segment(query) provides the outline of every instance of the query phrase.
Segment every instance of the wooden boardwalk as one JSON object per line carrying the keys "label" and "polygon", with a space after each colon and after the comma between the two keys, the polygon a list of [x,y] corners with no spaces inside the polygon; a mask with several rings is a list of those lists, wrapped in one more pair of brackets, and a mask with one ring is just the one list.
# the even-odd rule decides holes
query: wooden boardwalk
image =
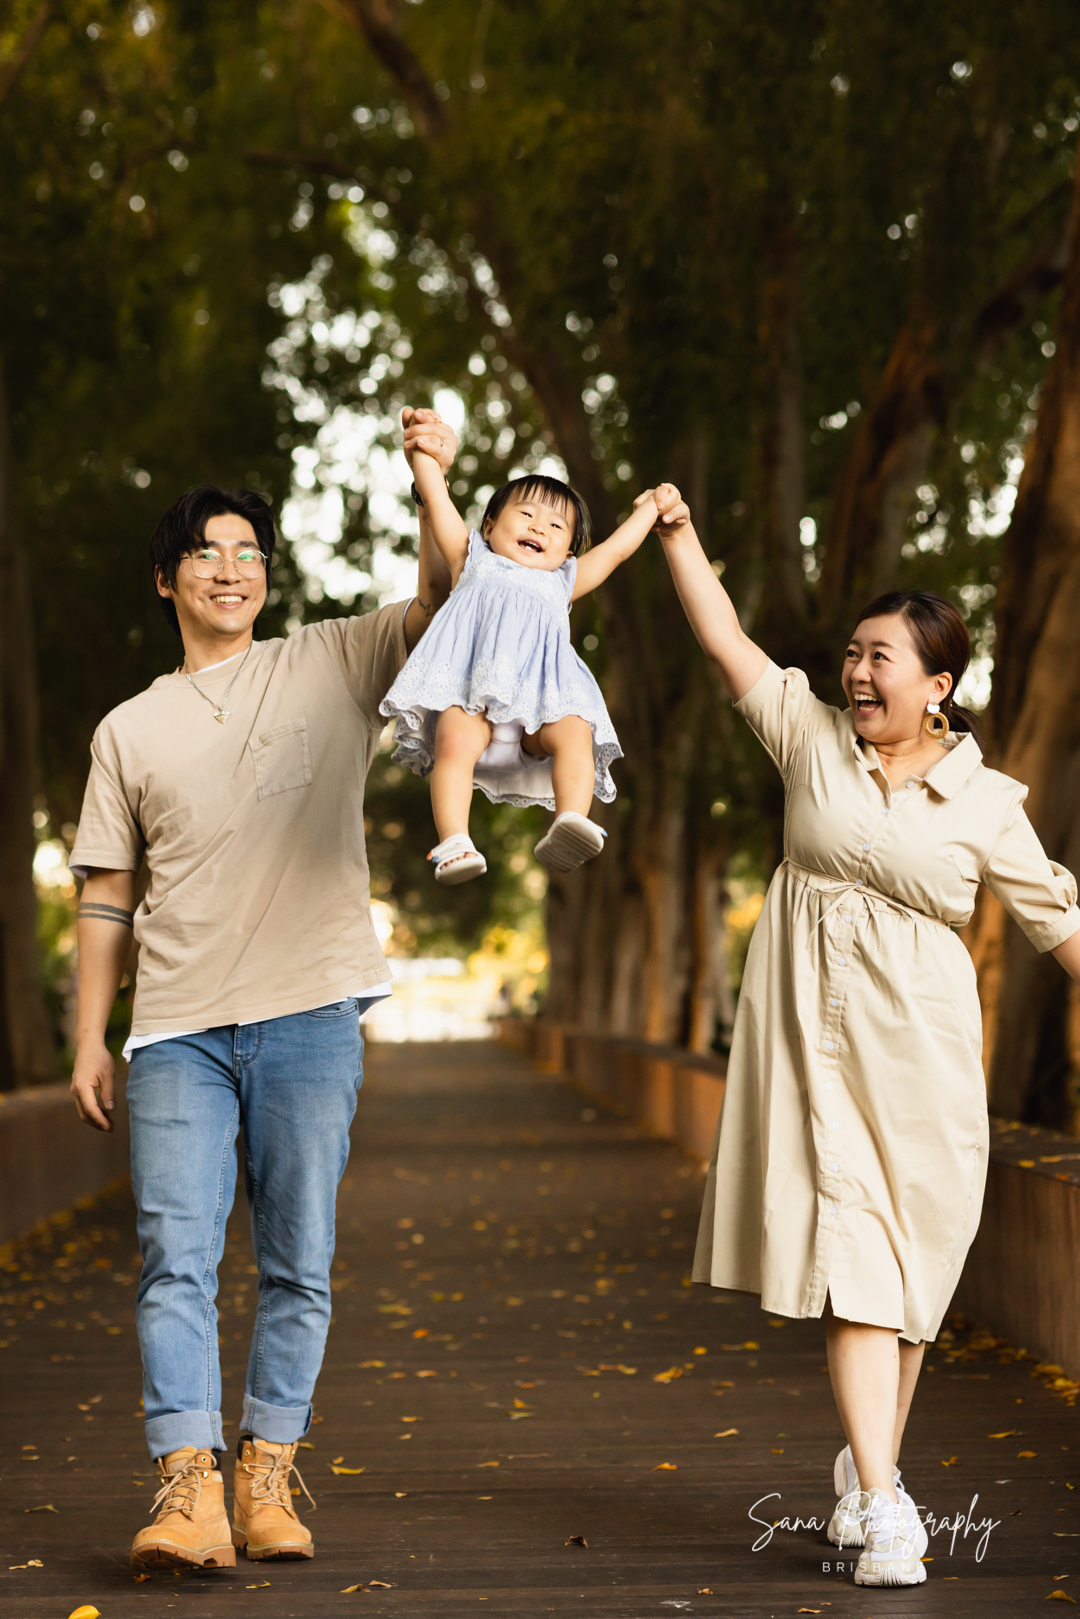
{"label": "wooden boardwalk", "polygon": [[[819,1528],[770,1528],[776,1519],[828,1520],[838,1428],[828,1389],[820,1324],[772,1321],[746,1296],[719,1295],[686,1284],[702,1181],[699,1166],[611,1115],[596,1116],[573,1089],[491,1044],[373,1048],[339,1207],[336,1313],[303,1470],[319,1509],[305,1512],[318,1540],[313,1564],[239,1564],[235,1572],[131,1581],[126,1552],[155,1488],[138,1418],[138,1358],[131,1316],[137,1260],[129,1192],[117,1192],[17,1257],[0,1306],[1,1612],[5,1619],[63,1619],[84,1602],[108,1619],[188,1613],[200,1619],[247,1613],[301,1619],[349,1613],[440,1619],[464,1615],[711,1616],[1014,1616],[1036,1612],[1055,1589],[1080,1601],[1080,1454],[1076,1415],[998,1346],[964,1350],[965,1334],[931,1352],[903,1463],[908,1488],[934,1515],[928,1583],[914,1590],[862,1592]],[[255,1288],[244,1214],[234,1211],[222,1273],[221,1324],[229,1437],[235,1437]]]}

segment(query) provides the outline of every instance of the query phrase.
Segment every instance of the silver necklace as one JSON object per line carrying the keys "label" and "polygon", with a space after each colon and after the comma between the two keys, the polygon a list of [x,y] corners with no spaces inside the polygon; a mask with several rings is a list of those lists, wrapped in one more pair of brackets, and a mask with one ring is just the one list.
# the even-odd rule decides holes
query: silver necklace
{"label": "silver necklace", "polygon": [[231,680],[221,703],[217,704],[192,678],[185,667],[183,671],[185,677],[196,692],[208,702],[215,711],[213,717],[224,726],[231,713],[226,707],[232,689],[250,654],[254,643],[252,641]]}

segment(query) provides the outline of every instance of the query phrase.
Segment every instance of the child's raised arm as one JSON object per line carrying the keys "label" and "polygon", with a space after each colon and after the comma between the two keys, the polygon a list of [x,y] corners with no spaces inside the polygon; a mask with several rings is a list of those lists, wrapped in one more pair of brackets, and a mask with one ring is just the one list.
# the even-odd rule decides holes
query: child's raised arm
{"label": "child's raised arm", "polygon": [[425,440],[425,423],[407,408],[402,414],[405,433],[404,445],[431,534],[450,571],[452,585],[456,585],[467,560],[469,529],[451,501],[442,470],[436,457],[437,443]]}
{"label": "child's raised arm", "polygon": [[715,664],[732,699],[737,702],[756,684],[768,665],[768,656],[742,631],[733,604],[704,553],[685,504],[679,502],[662,510],[658,528],[675,586],[691,626],[706,655]]}
{"label": "child's raised arm", "polygon": [[594,546],[579,558],[574,589],[571,601],[575,601],[603,583],[617,567],[634,553],[657,522],[660,508],[672,505],[681,499],[675,486],[665,484],[638,497],[630,517],[606,540]]}

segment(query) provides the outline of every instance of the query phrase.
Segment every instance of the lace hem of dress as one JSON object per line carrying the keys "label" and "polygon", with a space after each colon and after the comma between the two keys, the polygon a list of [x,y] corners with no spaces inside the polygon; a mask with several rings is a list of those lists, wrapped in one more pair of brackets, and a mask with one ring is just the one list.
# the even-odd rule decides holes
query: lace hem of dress
{"label": "lace hem of dress", "polygon": [[[416,717],[409,713],[398,714],[395,732],[395,748],[391,762],[404,766],[421,777],[429,777],[434,763],[434,758],[429,744],[417,727]],[[616,796],[616,788],[610,773],[611,765],[623,754],[618,744],[609,742],[597,743],[594,735],[594,795],[603,802],[612,802]],[[481,781],[475,784],[493,804],[504,803],[513,807],[526,808],[536,805],[554,810],[556,804],[552,795],[526,797],[510,793],[501,793]]]}

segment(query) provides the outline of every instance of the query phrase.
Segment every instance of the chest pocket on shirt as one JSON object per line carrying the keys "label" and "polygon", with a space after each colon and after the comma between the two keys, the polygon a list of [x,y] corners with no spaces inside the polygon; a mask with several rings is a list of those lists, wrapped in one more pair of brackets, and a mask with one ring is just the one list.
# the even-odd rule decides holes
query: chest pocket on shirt
{"label": "chest pocket on shirt", "polygon": [[278,793],[309,785],[312,777],[306,719],[300,718],[277,725],[261,734],[252,747],[259,800]]}

